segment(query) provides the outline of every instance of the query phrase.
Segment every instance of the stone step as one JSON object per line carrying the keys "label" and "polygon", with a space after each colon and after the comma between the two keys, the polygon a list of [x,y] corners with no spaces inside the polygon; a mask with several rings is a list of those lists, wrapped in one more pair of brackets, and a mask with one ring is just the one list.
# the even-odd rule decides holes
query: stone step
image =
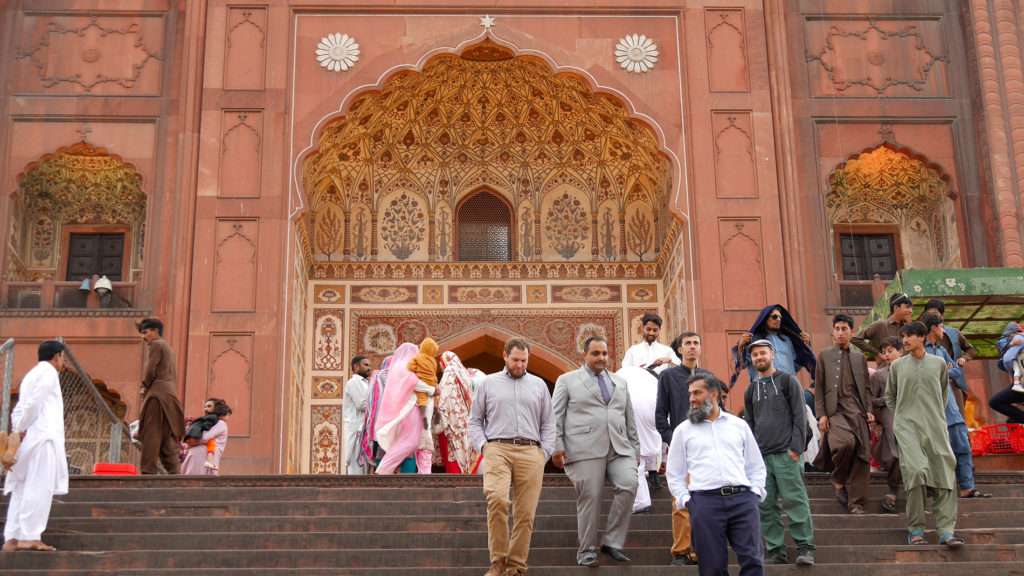
{"label": "stone step", "polygon": [[[302,548],[312,550],[379,549],[389,550],[487,547],[487,531],[399,532],[314,532],[280,532],[264,529],[259,531],[197,532],[193,530],[175,533],[145,532],[113,532],[79,533],[49,530],[44,540],[62,550],[127,551],[150,550],[202,550],[206,551],[243,549],[247,547],[265,550],[294,549]],[[815,530],[815,541],[850,546],[878,546],[902,544],[906,538],[906,530],[901,528],[875,530],[837,529]],[[1024,545],[1024,528],[987,529],[959,529],[956,533],[971,544]],[[534,530],[533,535],[533,549],[548,548],[574,549],[577,545],[575,530]],[[671,531],[662,530],[630,530],[625,548],[669,548],[671,544]]]}
{"label": "stone step", "polygon": [[[888,564],[881,568],[875,564],[852,563],[837,565],[824,565],[820,563],[813,569],[794,565],[766,566],[763,571],[770,576],[806,576],[815,572],[835,576],[861,576],[881,574],[888,576],[948,576],[952,571],[948,562],[929,562],[909,564]],[[697,576],[697,566],[653,566],[617,565],[613,574],[627,576]],[[337,576],[341,573],[338,568],[250,568],[245,571],[246,576]],[[956,564],[957,568],[969,568],[974,576],[1021,576],[1024,572],[1019,564],[1004,562],[978,562],[970,564]],[[528,574],[532,576],[593,576],[597,574],[612,575],[611,569],[607,565],[598,573],[592,569],[579,567],[531,567]],[[415,572],[416,576],[480,576],[488,567],[475,567],[418,568]],[[117,576],[196,576],[195,568],[172,568],[168,569],[137,569],[117,570]],[[108,576],[107,572],[83,570],[54,570],[44,569],[18,570],[18,576]],[[384,568],[350,568],[343,571],[344,576],[408,576],[409,569]],[[240,572],[234,568],[202,568],[201,576],[237,576]],[[733,564],[731,572],[737,574],[738,567]]]}
{"label": "stone step", "polygon": [[[482,488],[482,475],[455,475],[441,474],[421,475],[411,474],[389,476],[351,475],[221,476],[217,477],[199,476],[71,476],[71,490],[90,488],[124,488],[131,489],[160,488],[164,489],[213,487],[290,489],[307,487],[339,489],[348,488],[381,488],[385,489],[430,488],[437,490],[465,487]],[[976,472],[975,480],[978,484],[999,485],[1009,488],[1024,489],[1024,472]],[[831,485],[830,475],[821,473],[805,473],[805,484],[810,488],[819,486],[825,489]],[[544,474],[544,487],[572,487],[565,473]],[[872,488],[885,486],[885,476],[881,473],[872,473],[870,483]]]}
{"label": "stone step", "polygon": [[[346,569],[369,567],[410,568],[484,566],[489,565],[488,552],[485,548],[427,549],[406,550],[400,553],[390,550],[373,549],[359,550],[309,550],[305,548],[274,550],[241,549],[216,551],[217,566],[248,571],[253,568],[323,568]],[[178,551],[59,552],[50,554],[17,553],[4,556],[5,567],[15,573],[27,570],[62,570],[111,571],[129,569],[145,569],[190,568],[201,570],[211,565],[209,555],[196,550]],[[982,562],[1024,562],[1024,545],[968,545],[955,551],[937,545],[916,546],[905,545],[859,547],[860,546],[819,546],[815,556],[818,564],[842,564],[849,563],[878,564],[928,562],[964,563],[964,570],[974,570],[965,563]],[[536,567],[569,567],[575,564],[575,548],[554,548],[532,547],[529,564]],[[664,547],[626,549],[635,566],[663,565],[669,561]],[[621,566],[613,561],[601,558],[606,565]]]}
{"label": "stone step", "polygon": [[[186,490],[191,499],[199,501],[281,501],[304,500],[327,501],[410,501],[422,499],[422,491],[403,488],[359,487],[239,487],[212,485],[175,489],[174,494]],[[59,498],[66,502],[109,501],[112,495],[119,499],[139,502],[168,500],[169,493],[166,487],[106,488],[86,486],[73,486],[70,493]],[[456,486],[448,488],[430,487],[430,499],[436,501],[463,501],[483,499],[482,486]],[[1024,498],[1024,485],[978,484],[980,490],[1004,498]],[[576,500],[576,493],[571,486],[545,486],[542,491],[542,500]],[[832,486],[812,485],[807,487],[808,496],[812,499],[835,500]],[[879,501],[887,492],[885,485],[871,485],[867,496],[869,501]],[[666,487],[651,491],[652,498],[668,500],[672,496]],[[901,490],[898,498],[905,499],[905,493]],[[611,498],[610,490],[606,490],[606,497]]]}
{"label": "stone step", "polygon": [[[447,514],[486,515],[486,501],[481,497],[473,500],[457,501],[405,501],[398,503],[384,500],[378,501],[246,501],[230,500],[202,501],[188,500],[156,502],[117,501],[113,503],[103,502],[54,502],[50,517],[99,515],[110,516],[309,516],[336,515],[366,515],[370,512],[379,516],[429,516]],[[974,513],[997,511],[1024,512],[1024,498],[991,498],[987,499],[960,499],[957,512]],[[576,514],[576,501],[542,499],[537,508],[537,516]],[[835,499],[812,499],[810,503],[812,514],[832,513],[838,514],[846,511]],[[665,500],[652,504],[652,511],[668,514],[672,505]],[[866,503],[869,511],[880,510],[880,501]],[[602,514],[606,514],[612,503],[606,498],[602,505]],[[905,502],[898,502],[900,509],[905,508]],[[5,514],[6,506],[2,506],[0,512]]]}
{"label": "stone step", "polygon": [[[312,532],[410,532],[487,531],[486,515],[444,515],[421,517],[346,515],[329,515],[305,517],[259,516],[235,516],[202,517],[202,528],[206,531],[225,533],[231,531]],[[194,517],[181,516],[138,517],[109,515],[102,509],[97,509],[96,513],[75,517],[53,515],[47,529],[51,532],[67,531],[94,533],[128,532],[151,533],[176,533],[196,530]],[[904,515],[870,514],[856,516],[845,514],[816,514],[813,518],[815,530],[875,530],[905,527],[906,521]],[[1024,526],[1024,512],[981,512],[957,515],[957,527],[963,529],[998,529]],[[575,535],[577,522],[575,514],[539,516],[535,518],[535,530],[571,531]],[[630,524],[631,530],[670,530],[671,522],[669,514],[633,515]],[[931,513],[927,513],[928,523],[932,525]]]}

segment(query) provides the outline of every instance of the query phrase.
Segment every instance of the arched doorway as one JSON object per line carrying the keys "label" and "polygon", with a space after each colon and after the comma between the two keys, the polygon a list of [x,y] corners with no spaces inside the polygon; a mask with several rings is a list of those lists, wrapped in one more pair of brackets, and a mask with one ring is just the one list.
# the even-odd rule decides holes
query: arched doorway
{"label": "arched doorway", "polygon": [[828,179],[829,190],[826,196],[826,207],[839,291],[840,306],[871,306],[874,300],[871,290],[871,280],[877,274],[884,281],[891,280],[898,269],[960,268],[961,262],[956,195],[950,188],[950,178],[941,168],[907,149],[886,143],[867,149],[838,166]]}

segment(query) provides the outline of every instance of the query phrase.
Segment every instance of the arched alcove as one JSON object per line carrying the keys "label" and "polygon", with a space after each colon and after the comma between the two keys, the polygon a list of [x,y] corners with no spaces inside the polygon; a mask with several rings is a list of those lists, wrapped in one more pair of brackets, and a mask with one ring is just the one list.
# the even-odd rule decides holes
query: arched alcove
{"label": "arched alcove", "polygon": [[961,260],[958,226],[959,215],[954,193],[950,188],[950,178],[941,167],[907,149],[887,143],[866,149],[839,165],[829,177],[826,206],[830,238],[832,242],[836,276],[840,283],[840,305],[870,305],[873,301],[868,284],[876,273],[883,280],[890,280],[898,269],[960,268]]}
{"label": "arched alcove", "polygon": [[44,279],[77,280],[97,274],[106,276],[115,281],[137,281],[141,279],[147,198],[142,189],[142,178],[133,165],[125,162],[118,156],[84,142],[80,142],[68,148],[62,148],[27,166],[13,195],[7,273],[7,281],[28,281]]}

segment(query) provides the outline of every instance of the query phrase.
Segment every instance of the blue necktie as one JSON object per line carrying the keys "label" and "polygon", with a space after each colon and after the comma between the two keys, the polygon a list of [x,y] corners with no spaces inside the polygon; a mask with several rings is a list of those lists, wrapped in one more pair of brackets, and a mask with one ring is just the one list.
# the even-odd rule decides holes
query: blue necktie
{"label": "blue necktie", "polygon": [[596,374],[598,382],[603,398],[605,404],[607,405],[610,401],[611,395],[605,382],[603,371]]}

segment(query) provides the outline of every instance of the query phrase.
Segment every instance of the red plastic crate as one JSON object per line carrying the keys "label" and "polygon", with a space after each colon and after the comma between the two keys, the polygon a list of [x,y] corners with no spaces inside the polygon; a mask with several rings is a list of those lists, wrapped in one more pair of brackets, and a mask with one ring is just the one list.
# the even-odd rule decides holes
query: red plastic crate
{"label": "red plastic crate", "polygon": [[121,463],[95,463],[93,470],[93,475],[109,475],[113,476],[130,475],[140,475],[135,465],[129,463],[125,464]]}
{"label": "red plastic crate", "polygon": [[988,433],[990,440],[990,453],[1013,453],[1024,454],[1024,429],[1018,424],[999,424],[997,425],[987,426],[983,429]]}
{"label": "red plastic crate", "polygon": [[988,432],[984,429],[978,429],[971,432],[970,437],[970,442],[972,451],[972,455],[976,456],[990,453],[991,449],[991,440]]}

